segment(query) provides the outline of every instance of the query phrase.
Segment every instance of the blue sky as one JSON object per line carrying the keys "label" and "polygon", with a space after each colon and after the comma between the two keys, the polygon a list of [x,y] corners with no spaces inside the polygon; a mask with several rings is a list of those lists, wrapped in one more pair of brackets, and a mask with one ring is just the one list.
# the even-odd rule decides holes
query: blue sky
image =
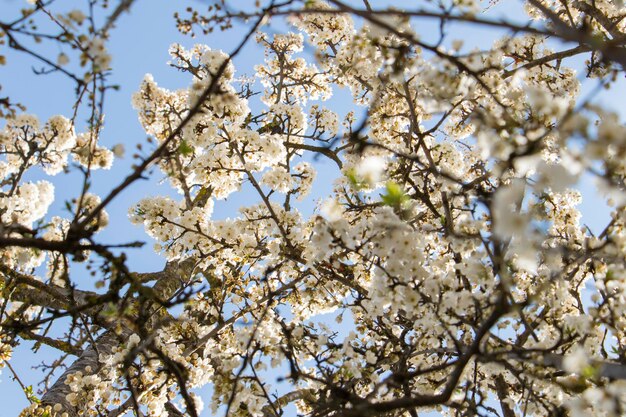
{"label": "blue sky", "polygon": [[[238,43],[243,32],[236,30],[223,34],[219,32],[193,40],[182,36],[176,30],[172,16],[175,10],[183,10],[188,5],[198,6],[203,2],[186,0],[138,0],[131,13],[120,18],[117,30],[113,31],[108,47],[113,56],[113,74],[110,81],[121,86],[120,91],[108,93],[106,100],[106,123],[101,142],[108,147],[121,142],[126,145],[127,157],[116,161],[112,170],[93,172],[94,191],[103,196],[129,173],[134,145],[145,141],[145,135],[130,104],[130,96],[137,88],[146,73],[152,73],[159,84],[169,89],[185,88],[191,79],[167,66],[169,45],[175,41],[187,46],[200,42],[228,52]],[[0,68],[1,96],[8,95],[26,105],[29,113],[37,114],[42,121],[55,114],[70,115],[74,98],[70,81],[61,75],[35,76],[30,69],[34,63],[30,57],[7,52],[9,65]],[[118,243],[122,234],[124,241],[143,240],[149,242],[145,249],[132,251],[129,261],[131,268],[137,271],[151,271],[160,269],[165,261],[151,251],[152,242],[147,239],[141,228],[131,225],[126,216],[128,208],[144,196],[158,194],[173,194],[168,184],[158,185],[156,180],[160,179],[158,171],[150,181],[137,182],[118,197],[108,209],[112,224],[99,236],[102,242]],[[11,380],[7,369],[0,377],[0,417],[16,415],[28,403],[18,385]],[[596,196],[592,182],[585,178],[583,182],[584,201],[582,207],[585,222],[595,231],[600,231],[607,219],[607,206]],[[36,384],[41,378],[41,371],[29,369],[34,365],[54,357],[43,348],[35,357],[28,349],[18,348],[12,363],[26,384]],[[56,187],[56,200],[50,212],[60,213],[65,201],[77,196],[80,191],[77,176],[61,174],[52,180]],[[216,205],[215,217],[235,217],[237,207],[255,202],[258,198],[245,187],[241,192]],[[263,60],[263,51],[251,43],[235,60],[238,75],[253,75],[253,66]],[[319,160],[317,164],[322,164],[316,188],[316,195],[321,196],[331,188],[330,179],[337,173],[332,164]],[[468,46],[477,44],[493,38],[493,32],[486,30],[465,30],[465,26],[458,30]],[[603,103],[624,115],[620,94],[624,92],[624,84],[621,80],[613,90],[604,95]],[[10,20],[26,2],[22,0],[0,0],[0,20]],[[491,12],[497,15],[518,16],[518,2],[503,0],[501,5]],[[341,109],[349,106],[348,92],[340,90],[328,106]],[[437,28],[430,22],[420,20],[415,23],[426,40]],[[60,51],[55,44],[41,50],[54,59]],[[58,4],[68,8],[83,6],[84,2],[60,0]],[[389,1],[372,1],[373,7],[384,6]],[[303,209],[313,211],[313,204],[309,203]]]}

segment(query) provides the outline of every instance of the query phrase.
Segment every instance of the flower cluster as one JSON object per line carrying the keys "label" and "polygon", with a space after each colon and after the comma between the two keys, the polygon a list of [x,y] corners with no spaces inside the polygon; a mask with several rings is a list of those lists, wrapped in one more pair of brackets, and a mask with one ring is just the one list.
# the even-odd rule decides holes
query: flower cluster
{"label": "flower cluster", "polygon": [[[440,17],[441,40],[435,45],[420,37],[415,18],[394,8],[378,13],[365,1],[365,10],[314,0],[288,19],[295,32],[255,36],[266,55],[250,79],[238,78],[231,56],[203,45],[171,45],[172,66],[189,76],[188,87],[169,91],[147,74],[132,99],[152,153],[144,161],[167,179],[178,196],[145,196],[128,211],[131,222],[142,226],[168,265],[159,273],[127,273],[123,257],[111,256],[103,271],[110,290],[101,294],[75,291],[60,258],[48,257],[51,311],[77,309],[95,313],[89,325],[100,330],[94,342],[88,329],[79,345],[93,342],[98,361],[64,376],[65,403],[31,407],[28,412],[52,415],[70,408],[80,415],[104,415],[128,401],[149,416],[199,413],[205,403],[192,391],[212,383],[211,410],[235,416],[280,415],[290,402],[310,415],[385,413],[398,417],[412,410],[451,415],[574,415],[618,416],[626,406],[623,358],[626,352],[626,128],[617,114],[579,98],[582,81],[566,58],[592,51],[586,74],[610,86],[614,43],[625,37],[626,21],[614,1],[529,1],[529,18],[550,20],[540,26],[516,27],[523,34],[495,39],[492,45],[468,50],[460,40],[448,42],[449,21],[480,22],[496,27],[501,23],[474,15],[478,1],[454,0],[439,16],[433,7],[413,14]],[[71,121],[56,116],[42,126],[34,117],[23,115],[10,120],[0,134],[0,218],[3,237],[27,236],[46,215],[54,196],[51,181],[23,181],[23,171],[36,166],[51,176],[68,168],[70,154],[81,169],[110,168],[115,153],[98,144],[99,129],[76,135]],[[53,217],[43,233],[47,246],[67,242],[80,224],[92,235],[110,222],[99,197],[86,191],[68,206],[76,218]],[[595,176],[612,211],[600,232],[585,227],[580,204],[590,194],[580,182]],[[35,268],[45,262],[44,250],[9,246],[1,252],[12,272]],[[15,291],[5,314],[29,319],[48,312]],[[367,107],[362,116],[332,106],[334,89],[348,86],[354,103]],[[103,69],[110,65],[103,42],[97,35],[84,50]],[[561,52],[543,33],[556,26],[555,36],[581,45]],[[290,388],[289,394],[267,381],[278,373]],[[217,21],[226,26],[234,16],[216,6]],[[239,210],[219,211],[233,201],[242,201]],[[281,14],[286,6],[276,5],[261,14]],[[66,18],[79,25],[84,18],[74,12]],[[102,298],[108,303],[96,310],[90,303]],[[313,47],[316,62],[306,58]]]}

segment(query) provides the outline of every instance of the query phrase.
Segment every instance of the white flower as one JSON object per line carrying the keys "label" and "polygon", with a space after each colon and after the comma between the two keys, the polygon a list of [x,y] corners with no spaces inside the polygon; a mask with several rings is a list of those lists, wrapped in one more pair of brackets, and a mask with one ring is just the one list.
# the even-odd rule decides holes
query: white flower
{"label": "white flower", "polygon": [[112,59],[106,48],[105,41],[102,37],[97,37],[97,36],[91,39],[86,48],[87,54],[88,52],[90,58],[93,59],[94,64],[98,69],[100,71],[108,69],[110,65],[111,59]]}
{"label": "white flower", "polygon": [[69,57],[64,53],[60,53],[57,58],[57,65],[62,66],[67,65],[69,62]]}
{"label": "white flower", "polygon": [[86,18],[85,14],[80,10],[76,9],[74,9],[68,13],[68,17],[80,25],[83,23]]}
{"label": "white flower", "polygon": [[115,157],[119,158],[123,158],[125,153],[125,149],[124,145],[120,143],[113,146],[111,149]]}
{"label": "white flower", "polygon": [[576,346],[564,357],[562,365],[564,369],[568,372],[575,373],[581,373],[590,364],[588,355],[582,346]]}
{"label": "white flower", "polygon": [[374,40],[379,40],[390,34],[389,27],[402,33],[408,28],[408,23],[406,18],[400,14],[390,14],[386,15],[376,15],[376,22],[372,22],[368,27],[369,31],[368,35]]}
{"label": "white flower", "polygon": [[285,168],[281,167],[276,167],[264,174],[262,178],[261,183],[267,186],[271,189],[278,192],[282,193],[286,193],[290,191],[292,187],[293,183],[293,179],[291,175]]}
{"label": "white flower", "polygon": [[338,221],[338,220],[342,219],[343,215],[343,208],[335,199],[329,198],[323,202],[321,208],[321,212],[326,219],[332,222]]}
{"label": "white flower", "polygon": [[494,196],[492,206],[492,212],[494,227],[493,233],[501,239],[506,239],[518,235],[524,234],[527,228],[529,221],[528,216],[520,212],[520,207],[524,196],[525,184],[523,180],[513,180],[509,185],[501,187],[497,190]]}
{"label": "white flower", "polygon": [[372,187],[383,179],[383,175],[386,167],[386,161],[384,158],[376,156],[370,156],[361,160],[355,168],[355,173],[359,181],[366,183],[370,187]]}
{"label": "white flower", "polygon": [[560,164],[552,164],[542,163],[538,165],[538,170],[540,177],[533,187],[538,191],[548,187],[555,192],[563,191],[577,182],[577,176],[571,173],[569,169]]}
{"label": "white flower", "polygon": [[528,102],[533,113],[538,114],[536,115],[551,118],[558,118],[563,116],[569,108],[569,100],[564,97],[558,97],[552,94],[549,90],[535,86],[532,86],[527,89]]}

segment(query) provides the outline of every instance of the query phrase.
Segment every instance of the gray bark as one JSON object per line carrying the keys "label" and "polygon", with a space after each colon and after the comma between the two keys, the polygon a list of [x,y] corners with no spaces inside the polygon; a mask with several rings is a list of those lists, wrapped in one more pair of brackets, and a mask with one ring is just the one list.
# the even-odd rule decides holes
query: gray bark
{"label": "gray bark", "polygon": [[[60,404],[62,408],[58,415],[65,412],[70,417],[78,417],[80,408],[72,405],[67,401],[66,397],[71,391],[69,386],[64,383],[69,375],[81,371],[85,374],[89,374],[85,371],[89,366],[94,374],[98,372],[102,365],[99,360],[99,355],[108,355],[112,353],[114,348],[119,345],[121,341],[130,336],[131,330],[125,327],[119,335],[112,330],[108,330],[96,339],[95,343],[85,349],[78,359],[62,374],[44,395],[41,400],[42,406]],[[181,285],[188,281],[194,269],[195,261],[189,259],[180,263],[172,264],[168,263],[163,271],[152,274],[156,281],[153,287],[154,296],[162,300],[167,300],[174,295]],[[153,307],[158,308],[158,304],[154,303]],[[144,324],[149,326],[150,322]]]}

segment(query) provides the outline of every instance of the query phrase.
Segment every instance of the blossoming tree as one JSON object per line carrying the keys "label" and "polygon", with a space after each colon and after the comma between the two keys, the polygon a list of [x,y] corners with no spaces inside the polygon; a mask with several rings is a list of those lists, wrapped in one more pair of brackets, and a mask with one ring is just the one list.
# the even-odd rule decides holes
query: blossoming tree
{"label": "blossoming tree", "polygon": [[[57,12],[55,0],[38,0],[16,17],[0,21],[0,63],[11,66],[11,54],[27,54],[48,72],[61,72],[75,83],[76,113],[39,121],[10,97],[1,98],[0,167],[0,366],[21,385],[10,356],[23,339],[58,352],[59,359],[49,366],[40,395],[23,386],[30,403],[23,416],[181,416],[185,415],[276,416],[296,413],[313,416],[440,415],[616,416],[626,414],[626,217],[624,192],[626,129],[616,114],[594,103],[626,69],[626,10],[618,0],[526,0],[526,19],[493,19],[479,0],[392,2],[379,9],[366,0],[275,0],[240,6],[223,0],[175,15],[181,33],[195,35],[237,27],[241,44],[229,54],[205,45],[171,47],[172,64],[189,80],[189,88],[170,92],[147,75],[132,100],[149,140],[126,179],[102,196],[89,192],[93,170],[114,168],[121,145],[109,150],[99,143],[112,63],[106,43],[120,16],[133,7],[133,0],[90,0],[88,9]],[[125,189],[159,169],[178,197],[143,195],[128,212],[132,222],[142,226],[168,264],[156,273],[129,270],[126,256],[142,256],[137,243],[102,244],[97,235],[110,222],[106,210]],[[581,176],[595,177],[614,207],[603,231],[595,235],[580,222]],[[57,173],[72,171],[83,177],[83,186],[65,214],[49,213]],[[265,50],[265,60],[256,66],[254,79],[236,78],[232,59],[251,41]],[[331,194],[309,202],[311,216],[298,208],[311,197],[320,157],[337,166]],[[245,186],[257,196],[227,219],[212,219],[212,209]],[[466,30],[488,26],[494,33],[494,45],[464,45],[459,24]],[[351,92],[354,109],[338,109],[324,103],[342,86]],[[418,21],[436,22],[438,42],[424,41]],[[32,39],[56,43],[63,52],[53,58]],[[77,276],[82,262],[92,270],[93,283]],[[592,95],[579,95],[582,82],[598,84]],[[89,113],[85,131],[78,131],[77,114]],[[289,31],[272,34],[274,22],[287,22]],[[212,386],[211,396],[198,395],[202,386]],[[67,63],[79,59],[81,70],[70,70]]]}

